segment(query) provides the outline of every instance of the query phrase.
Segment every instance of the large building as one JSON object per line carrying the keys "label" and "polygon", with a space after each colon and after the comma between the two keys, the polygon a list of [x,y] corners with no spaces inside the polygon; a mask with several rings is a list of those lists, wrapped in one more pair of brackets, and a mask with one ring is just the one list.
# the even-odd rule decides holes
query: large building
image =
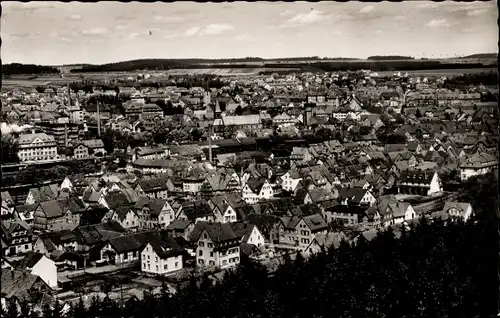
{"label": "large building", "polygon": [[48,135],[44,133],[39,133],[31,132],[33,133],[23,134],[19,136],[18,143],[18,148],[19,146],[18,155],[20,161],[30,161],[49,160],[54,159],[58,157],[57,150],[57,144],[54,137]]}
{"label": "large building", "polygon": [[459,166],[461,180],[464,181],[474,176],[483,175],[492,172],[498,168],[498,160],[495,156],[488,153],[483,152],[475,154],[470,157],[464,162]]}

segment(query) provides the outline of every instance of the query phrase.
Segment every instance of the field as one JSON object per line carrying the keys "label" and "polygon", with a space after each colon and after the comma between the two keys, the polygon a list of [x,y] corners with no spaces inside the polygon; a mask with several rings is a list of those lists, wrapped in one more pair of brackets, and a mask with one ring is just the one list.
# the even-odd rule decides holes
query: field
{"label": "field", "polygon": [[[276,68],[268,67],[260,67],[241,68],[205,68],[175,69],[164,71],[111,72],[95,73],[83,73],[75,74],[53,75],[40,76],[34,79],[29,79],[29,76],[21,75],[14,75],[9,78],[3,78],[2,83],[2,87],[6,89],[25,88],[33,88],[37,86],[47,86],[51,85],[58,86],[63,85],[69,81],[90,80],[101,80],[126,77],[131,76],[133,77],[140,73],[160,73],[164,75],[188,75],[207,74],[221,76],[254,76],[264,71],[269,72],[287,71],[300,72],[300,67],[280,67]],[[496,71],[496,68],[488,68],[468,68],[446,69],[421,70],[399,71],[403,74],[407,72],[409,75],[420,76],[454,76],[467,73],[479,73]],[[389,76],[397,72],[395,71],[381,71],[377,73],[381,76]]]}
{"label": "field", "polygon": [[263,71],[269,72],[278,71],[300,71],[300,68],[209,68],[203,69],[174,69],[167,71],[167,74],[172,75],[185,75],[206,74],[222,76],[248,76],[257,75]]}
{"label": "field", "polygon": [[414,76],[455,76],[467,73],[473,74],[482,73],[487,73],[498,70],[495,68],[466,68],[464,69],[445,69],[425,70],[421,70],[399,71],[386,71],[376,72],[381,76],[389,76],[395,73],[399,72],[402,74],[407,73]]}

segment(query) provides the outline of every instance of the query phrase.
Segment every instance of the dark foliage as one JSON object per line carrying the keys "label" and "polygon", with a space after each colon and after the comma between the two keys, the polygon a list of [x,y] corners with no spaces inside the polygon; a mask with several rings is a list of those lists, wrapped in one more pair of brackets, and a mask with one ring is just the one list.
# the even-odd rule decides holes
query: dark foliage
{"label": "dark foliage", "polygon": [[2,65],[2,71],[3,75],[7,75],[28,74],[48,74],[59,73],[59,69],[48,66],[45,66],[29,64],[12,63],[10,64]]}
{"label": "dark foliage", "polygon": [[[150,317],[321,317],[334,315],[340,317],[483,317],[496,314],[496,262],[491,260],[496,259],[496,223],[482,220],[465,223],[447,223],[422,219],[419,224],[404,231],[398,240],[392,230],[381,232],[370,243],[362,237],[353,245],[343,242],[338,250],[325,250],[306,260],[298,253],[293,261],[286,255],[282,264],[272,276],[262,265],[244,257],[239,267],[225,274],[223,280],[214,283],[209,277],[194,278],[173,296],[164,291],[157,297],[146,291],[142,301],[128,300],[122,317],[137,317],[147,312]],[[95,299],[87,310],[86,316],[102,316],[110,305]]]}

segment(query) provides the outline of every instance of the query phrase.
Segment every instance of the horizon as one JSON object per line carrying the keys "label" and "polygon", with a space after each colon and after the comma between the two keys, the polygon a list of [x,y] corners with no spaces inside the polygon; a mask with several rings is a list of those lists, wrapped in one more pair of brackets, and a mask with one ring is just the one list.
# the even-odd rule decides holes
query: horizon
{"label": "horizon", "polygon": [[[314,57],[365,59],[370,56],[382,56],[393,55],[432,59],[461,57],[481,53],[498,53],[498,12],[495,1],[463,3],[453,2],[410,1],[398,3],[321,2],[315,3],[300,2],[294,3],[152,3],[146,4],[134,2],[129,3],[109,2],[90,3],[32,2],[25,3],[6,1],[2,3],[1,35],[2,39],[2,64],[17,63],[56,66],[90,64],[96,65],[134,60],[153,59],[240,59],[253,56],[264,59]],[[22,23],[27,16],[31,23]]]}

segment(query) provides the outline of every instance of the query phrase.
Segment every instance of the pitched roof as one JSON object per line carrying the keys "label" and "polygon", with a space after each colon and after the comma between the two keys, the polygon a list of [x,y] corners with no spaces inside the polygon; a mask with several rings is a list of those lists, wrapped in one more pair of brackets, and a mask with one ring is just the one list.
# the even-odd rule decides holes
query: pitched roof
{"label": "pitched roof", "polygon": [[19,299],[25,298],[29,298],[29,293],[35,282],[39,281],[43,284],[49,289],[51,288],[46,284],[43,281],[39,276],[31,274],[27,271],[20,271],[16,270],[6,271],[2,270],[1,285],[1,292],[2,296],[8,299],[15,296]]}
{"label": "pitched roof", "polygon": [[433,177],[435,172],[434,171],[422,170],[404,170],[403,172],[402,170],[399,180],[400,182],[411,183],[425,184],[427,185],[431,183]]}
{"label": "pitched roof", "polygon": [[238,237],[234,232],[230,224],[228,223],[211,222],[199,221],[195,226],[195,227],[190,235],[190,241],[197,241],[203,232],[206,231],[211,239],[215,244],[223,242],[237,239]]}
{"label": "pitched roof", "polygon": [[461,212],[463,213],[469,209],[470,208],[472,208],[470,203],[463,202],[447,201],[444,206],[442,211],[445,212],[446,212],[451,209],[456,209]]}
{"label": "pitched roof", "polygon": [[356,203],[360,203],[362,199],[369,190],[357,187],[352,187],[354,188],[342,188],[340,192],[339,193],[339,198],[343,199],[347,199],[351,201]]}
{"label": "pitched roof", "polygon": [[26,269],[30,269],[38,263],[44,255],[45,254],[30,251],[29,252],[25,254],[25,256],[19,263],[16,267],[18,269],[22,269],[22,270]]}

